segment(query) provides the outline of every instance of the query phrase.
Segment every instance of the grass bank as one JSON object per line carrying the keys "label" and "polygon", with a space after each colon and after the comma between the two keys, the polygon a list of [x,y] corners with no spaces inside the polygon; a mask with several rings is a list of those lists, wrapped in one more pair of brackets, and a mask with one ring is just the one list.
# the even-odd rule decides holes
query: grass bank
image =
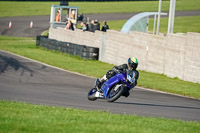
{"label": "grass bank", "polygon": [[39,132],[57,133],[55,132],[64,133],[68,132],[79,133],[114,133],[159,133],[198,133],[200,130],[200,122],[191,122],[187,121],[173,120],[161,118],[141,117],[134,115],[126,115],[112,114],[107,112],[97,111],[87,111],[75,109],[58,107],[52,107],[46,106],[34,105],[23,103],[4,101],[0,101],[0,132],[8,133],[15,132],[34,132],[41,133]]}
{"label": "grass bank", "polygon": [[[70,5],[80,7],[80,13],[85,13],[83,14],[92,13],[118,13],[137,12],[143,12],[158,11],[158,9],[159,1],[126,1],[122,2],[70,2]],[[199,10],[200,8],[200,1],[198,0],[189,0],[191,1],[185,0],[177,0],[176,3],[176,11],[191,10]],[[162,1],[162,11],[169,11],[170,0]]]}
{"label": "grass bank", "polygon": [[[195,32],[200,33],[200,16],[187,16],[183,17],[175,17],[174,32],[175,33],[180,33]],[[109,24],[110,29],[115,30],[116,30],[120,31],[123,26],[126,22],[128,20],[118,20],[116,21],[108,21],[108,26]],[[160,32],[165,33],[167,33],[168,25],[168,18],[161,18],[160,25]],[[152,18],[150,18],[149,25],[149,31],[153,31],[153,27],[154,19]]]}
{"label": "grass bank", "polygon": [[[36,47],[36,41],[30,38],[26,38],[10,37],[0,36],[0,49],[12,52],[23,56],[49,64],[55,66],[68,70],[73,71],[87,75],[96,77],[100,77],[104,75],[108,69],[109,71],[113,66],[112,64],[104,63],[99,61],[85,60],[84,60],[79,57],[72,56],[67,54],[64,54],[60,52],[46,50],[46,49],[38,47]],[[200,99],[200,93],[198,93],[200,90],[200,84],[185,81],[174,78],[175,79],[171,78],[165,76],[165,75],[146,72],[144,71],[140,71],[140,77],[138,81],[138,86],[145,87],[153,89],[160,90],[177,94],[198,98]]]}
{"label": "grass bank", "polygon": [[[158,11],[158,6],[159,2],[157,1],[125,1],[123,2],[69,2],[70,7],[71,6],[78,6],[79,8],[79,13],[85,13],[83,14],[94,13],[120,13],[135,12]],[[51,5],[59,5],[59,2],[17,2],[13,1],[11,2],[1,1],[0,4],[0,13],[1,11],[0,17],[22,16],[45,15],[50,15],[50,9]],[[200,10],[200,1],[198,0],[177,0],[176,3],[176,11],[189,10]],[[162,1],[162,11],[168,11],[169,9],[169,1]]]}

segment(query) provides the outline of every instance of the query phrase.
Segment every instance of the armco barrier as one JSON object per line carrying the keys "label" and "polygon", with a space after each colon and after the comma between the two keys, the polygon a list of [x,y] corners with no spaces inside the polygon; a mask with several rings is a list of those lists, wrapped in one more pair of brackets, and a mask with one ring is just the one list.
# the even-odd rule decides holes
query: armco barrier
{"label": "armco barrier", "polygon": [[83,45],[80,45],[68,42],[64,42],[51,39],[50,39],[46,36],[37,36],[36,39],[36,46],[39,46],[44,47],[51,50],[62,51],[60,52],[67,53],[73,55],[77,55],[83,58],[83,59],[87,59],[98,60],[99,56],[99,48],[91,47]]}

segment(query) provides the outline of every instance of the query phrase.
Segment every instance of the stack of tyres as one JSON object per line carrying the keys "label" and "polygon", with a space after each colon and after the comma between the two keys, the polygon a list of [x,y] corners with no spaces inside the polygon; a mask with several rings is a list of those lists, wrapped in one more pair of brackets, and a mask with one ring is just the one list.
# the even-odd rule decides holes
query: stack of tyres
{"label": "stack of tyres", "polygon": [[44,36],[38,35],[36,37],[36,46],[45,45],[45,43],[48,38],[48,36]]}
{"label": "stack of tyres", "polygon": [[76,50],[77,44],[75,44],[71,43],[70,48],[70,54],[74,55],[78,55],[76,53]]}
{"label": "stack of tyres", "polygon": [[54,50],[56,49],[56,45],[57,41],[55,40],[50,40],[50,44],[49,49]]}
{"label": "stack of tyres", "polygon": [[86,59],[89,59],[98,60],[99,56],[99,48],[91,47],[86,47],[86,52],[85,50],[86,56],[82,56],[84,57],[82,58],[86,57]]}
{"label": "stack of tyres", "polygon": [[65,42],[61,42],[60,46],[61,48],[61,50],[60,51],[64,53],[66,53]]}
{"label": "stack of tyres", "polygon": [[68,46],[68,42],[63,42],[63,46],[62,44],[63,48],[62,48],[64,53],[67,53]]}
{"label": "stack of tyres", "polygon": [[72,55],[76,55],[76,46],[78,45],[71,43],[67,43],[66,46],[66,51],[67,53]]}
{"label": "stack of tyres", "polygon": [[53,49],[54,41],[55,40],[50,40],[49,43],[48,49]]}
{"label": "stack of tyres", "polygon": [[40,46],[44,47],[44,42],[45,42],[44,38],[40,38]]}
{"label": "stack of tyres", "polygon": [[84,45],[77,45],[76,50],[76,55],[80,56],[81,58],[83,54],[83,50],[84,52],[86,50],[86,46]]}
{"label": "stack of tyres", "polygon": [[59,45],[58,50],[62,52],[63,44],[62,46],[63,42],[59,41],[58,45],[58,47]]}
{"label": "stack of tyres", "polygon": [[55,45],[56,46],[55,49],[57,51],[61,51],[61,43],[63,42],[57,41]]}
{"label": "stack of tyres", "polygon": [[66,53],[70,54],[70,47],[71,43],[67,42],[65,46],[66,50]]}
{"label": "stack of tyres", "polygon": [[83,58],[83,59],[87,59],[98,60],[99,56],[99,48],[91,47],[84,45],[80,45],[67,42],[63,42],[51,39],[47,39],[49,38],[46,36],[37,36],[36,39],[37,39],[36,44],[38,46],[46,47],[47,49],[59,51],[73,55],[77,55]]}
{"label": "stack of tyres", "polygon": [[47,47],[48,45],[48,39],[43,37],[41,37],[40,40],[40,45],[43,47]]}
{"label": "stack of tyres", "polygon": [[50,45],[50,42],[51,40],[47,38],[46,41],[45,48],[49,49]]}
{"label": "stack of tyres", "polygon": [[36,38],[36,46],[40,46],[40,35],[37,35]]}
{"label": "stack of tyres", "polygon": [[40,40],[40,45],[43,47],[48,47],[49,42],[47,38],[45,38],[41,37]]}
{"label": "stack of tyres", "polygon": [[46,47],[45,46],[46,39],[41,37],[40,40],[40,44],[42,47]]}
{"label": "stack of tyres", "polygon": [[96,48],[83,45],[78,45],[80,46],[77,46],[76,52],[77,50],[77,55],[81,56],[83,59],[87,59],[98,60],[99,52],[99,48]]}

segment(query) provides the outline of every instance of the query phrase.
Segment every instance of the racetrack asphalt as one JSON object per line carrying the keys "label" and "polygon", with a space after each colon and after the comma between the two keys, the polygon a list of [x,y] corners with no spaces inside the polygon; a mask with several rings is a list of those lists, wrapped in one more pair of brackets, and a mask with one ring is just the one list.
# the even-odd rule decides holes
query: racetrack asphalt
{"label": "racetrack asphalt", "polygon": [[98,110],[109,111],[113,113],[126,114],[134,114],[143,116],[160,117],[192,121],[200,121],[200,100],[193,99],[169,94],[152,91],[136,87],[132,90],[130,95],[128,98],[122,97],[113,103],[109,103],[104,100],[89,101],[87,98],[87,94],[94,84],[95,78],[93,78],[70,72],[60,69],[41,63],[32,60],[13,54],[0,50],[0,99],[3,100],[19,101],[42,105],[49,105],[75,108],[91,110]]}
{"label": "racetrack asphalt", "polygon": [[[43,31],[48,30],[50,25],[49,23],[50,19],[50,16],[25,16],[23,17],[6,17],[0,18],[0,35],[10,36],[25,37],[36,37],[36,35],[40,35]],[[104,20],[108,21],[113,20],[127,20],[133,16],[137,14],[138,13],[108,13],[104,14],[85,14],[84,17],[89,17],[91,21],[93,19],[97,19],[100,21],[104,21]],[[175,12],[176,17],[183,16],[200,16],[200,10],[194,10],[190,11],[176,11],[176,14]],[[12,23],[12,28],[8,28],[10,20]],[[33,21],[33,28],[30,28],[30,22]],[[169,17],[167,16],[162,16],[165,17]],[[109,28],[112,29],[112,27]]]}

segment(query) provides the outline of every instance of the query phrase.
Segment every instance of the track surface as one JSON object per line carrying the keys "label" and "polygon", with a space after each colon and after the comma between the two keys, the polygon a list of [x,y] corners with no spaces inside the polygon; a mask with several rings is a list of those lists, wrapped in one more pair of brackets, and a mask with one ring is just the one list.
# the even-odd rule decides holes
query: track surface
{"label": "track surface", "polygon": [[87,98],[87,93],[93,86],[95,79],[57,69],[44,64],[38,63],[34,61],[17,56],[0,50],[0,100],[9,100],[24,101],[29,103],[47,105],[51,105],[84,109],[91,110],[102,110],[109,111],[115,113],[135,114],[144,116],[163,117],[175,119],[190,120],[200,121],[200,101],[192,99],[161,93],[150,91],[143,89],[137,88],[137,87],[132,90],[130,95],[128,98],[122,97],[114,103],[109,103],[103,100],[89,101]]}
{"label": "track surface", "polygon": [[[0,18],[0,35],[12,36],[23,37],[36,37],[36,35],[40,35],[43,31],[48,30],[50,23],[49,25],[50,16],[28,16],[24,17],[10,17]],[[127,20],[133,16],[137,14],[138,13],[108,13],[106,14],[87,14],[83,16],[91,18],[89,19],[91,20],[96,18],[100,20],[101,21],[108,20],[106,21],[113,20]],[[200,10],[194,10],[192,11],[176,11],[176,17],[181,16],[199,16],[200,14]],[[9,21],[13,22],[12,23],[12,28],[8,29]],[[33,20],[33,28],[29,28],[31,20],[32,22]],[[110,27],[111,29],[113,28],[111,27]],[[167,17],[166,15],[165,17]]]}

